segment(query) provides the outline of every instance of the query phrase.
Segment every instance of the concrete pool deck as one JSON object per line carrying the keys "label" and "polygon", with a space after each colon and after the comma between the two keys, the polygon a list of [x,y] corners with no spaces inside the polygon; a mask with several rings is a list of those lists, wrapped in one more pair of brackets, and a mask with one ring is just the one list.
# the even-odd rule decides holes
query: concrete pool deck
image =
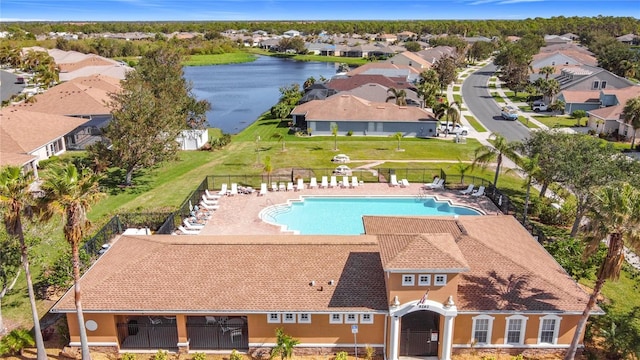
{"label": "concrete pool deck", "polygon": [[[256,192],[248,195],[240,194],[233,196],[223,196],[219,201],[220,207],[213,214],[199,234],[204,235],[248,235],[271,234],[291,234],[286,232],[281,232],[280,227],[269,224],[259,218],[259,214],[264,208],[278,204],[283,204],[290,200],[297,199],[304,195],[324,195],[363,196],[370,195],[393,196],[419,196],[423,184],[411,184],[406,187],[391,187],[385,183],[366,183],[355,188],[338,188],[306,189],[299,191],[269,191],[265,196],[258,196]],[[422,194],[434,195],[440,200],[449,200],[455,205],[469,206],[482,211],[489,215],[500,212],[487,196],[476,197],[459,194],[459,190],[424,190]]]}

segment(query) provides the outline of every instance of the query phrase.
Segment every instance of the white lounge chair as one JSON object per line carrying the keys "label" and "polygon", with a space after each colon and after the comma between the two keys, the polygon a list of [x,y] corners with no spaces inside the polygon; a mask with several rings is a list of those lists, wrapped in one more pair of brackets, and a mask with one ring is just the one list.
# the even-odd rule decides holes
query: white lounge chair
{"label": "white lounge chair", "polygon": [[400,186],[399,185],[399,183],[398,183],[396,174],[391,174],[390,181],[390,185],[394,187]]}
{"label": "white lounge chair", "polygon": [[280,190],[278,191],[286,191],[286,184],[284,182],[280,182],[279,185],[278,189]]}
{"label": "white lounge chair", "polygon": [[484,195],[485,187],[483,186],[479,186],[479,188],[471,193],[472,196],[479,197]]}
{"label": "white lounge chair", "polygon": [[209,205],[201,201],[199,204],[201,207],[207,210],[215,210],[219,209],[220,206],[218,205]]}
{"label": "white lounge chair", "polygon": [[182,226],[179,226],[178,229],[182,234],[187,235],[197,235],[199,234],[199,230],[189,230]]}
{"label": "white lounge chair", "polygon": [[204,226],[204,224],[190,222],[189,219],[184,219],[183,222],[184,227],[188,230],[201,230]]}
{"label": "white lounge chair", "polygon": [[274,182],[270,185],[272,185],[272,191],[276,192],[277,190],[278,192],[278,186],[277,182]]}
{"label": "white lounge chair", "polygon": [[328,181],[328,177],[326,176],[322,176],[321,184],[320,187],[325,188],[327,188],[329,186]]}
{"label": "white lounge chair", "polygon": [[406,179],[402,179],[400,182],[400,186],[403,187],[408,187],[410,184],[408,180]]}
{"label": "white lounge chair", "polygon": [[300,179],[297,179],[297,182],[295,186],[295,191],[299,191],[304,190],[304,182],[302,178],[298,178]]}
{"label": "white lounge chair", "polygon": [[311,177],[309,187],[311,189],[317,188],[318,186],[316,177]]}
{"label": "white lounge chair", "polygon": [[350,187],[349,186],[349,177],[347,176],[343,176],[342,182],[341,183],[341,187],[346,188]]}
{"label": "white lounge chair", "polygon": [[423,185],[423,187],[432,186],[436,185],[440,179],[437,175],[433,180],[432,183],[430,183]]}
{"label": "white lounge chair", "polygon": [[232,183],[231,185],[231,189],[229,193],[230,196],[233,196],[238,194],[238,184],[236,183]]}
{"label": "white lounge chair", "polygon": [[258,195],[259,196],[263,196],[267,194],[267,183],[261,183],[261,187],[259,192]]}
{"label": "white lounge chair", "polygon": [[294,191],[294,186],[293,182],[288,182],[286,186],[286,191]]}
{"label": "white lounge chair", "polygon": [[333,188],[337,187],[337,180],[336,176],[331,176],[330,180],[329,187]]}
{"label": "white lounge chair", "polygon": [[208,200],[217,200],[221,198],[221,195],[215,194],[211,192],[207,189],[205,189],[205,194],[204,194]]}
{"label": "white lounge chair", "polygon": [[474,184],[468,184],[470,185],[466,188],[468,189],[462,190],[461,189],[460,194],[465,195],[471,194],[473,192],[474,188]]}
{"label": "white lounge chair", "polygon": [[221,189],[218,194],[221,195],[227,195],[228,189],[227,183],[223,183]]}
{"label": "white lounge chair", "polygon": [[359,184],[358,179],[356,176],[352,176],[352,180],[351,185],[352,188],[356,188]]}
{"label": "white lounge chair", "polygon": [[207,199],[207,198],[204,193],[201,198],[201,201],[207,204],[208,205],[218,205],[218,201],[216,200],[211,200]]}
{"label": "white lounge chair", "polygon": [[427,184],[423,187],[426,189],[434,190],[437,189],[444,189],[444,185],[445,179],[439,179],[437,183],[435,185],[433,184]]}

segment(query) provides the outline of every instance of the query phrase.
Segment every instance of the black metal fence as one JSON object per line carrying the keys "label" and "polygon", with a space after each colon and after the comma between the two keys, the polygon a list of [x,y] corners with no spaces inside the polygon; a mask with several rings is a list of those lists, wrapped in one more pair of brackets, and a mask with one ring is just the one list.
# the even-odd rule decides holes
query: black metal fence
{"label": "black metal fence", "polygon": [[485,193],[500,210],[503,214],[514,216],[531,234],[539,243],[547,242],[547,239],[542,229],[538,227],[528,219],[524,219],[524,208],[519,206],[512,202],[508,196],[492,185],[489,185]]}
{"label": "black metal fence", "polygon": [[126,323],[117,323],[117,330],[120,348],[125,350],[142,349],[150,349],[177,350],[178,338],[177,328],[175,323],[150,324],[133,320]]}
{"label": "black metal fence", "polygon": [[190,341],[189,345],[191,350],[239,350],[248,349],[248,326],[246,325],[232,329],[223,327],[217,324],[187,323],[187,333]]}

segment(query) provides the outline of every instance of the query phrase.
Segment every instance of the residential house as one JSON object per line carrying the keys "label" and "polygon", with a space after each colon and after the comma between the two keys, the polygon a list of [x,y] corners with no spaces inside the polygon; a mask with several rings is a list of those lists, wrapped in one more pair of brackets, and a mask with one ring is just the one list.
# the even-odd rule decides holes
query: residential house
{"label": "residential house", "polygon": [[348,91],[370,83],[375,83],[389,88],[404,89],[414,89],[414,84],[405,80],[407,79],[403,77],[389,77],[382,75],[376,75],[358,74],[350,77],[335,77],[326,83],[326,86],[337,91]]}
{"label": "residential house", "polygon": [[374,102],[365,100],[352,95],[344,95],[339,93],[324,100],[314,100],[297,106],[292,110],[291,115],[295,126],[304,129],[310,129],[313,135],[331,135],[333,126],[338,126],[340,135],[353,134],[353,135],[386,136],[401,132],[406,136],[419,137],[427,137],[436,136],[437,120],[432,113],[424,109],[413,106],[399,106],[392,102]]}
{"label": "residential house", "polygon": [[623,43],[631,45],[635,45],[640,43],[640,36],[630,33],[631,34],[627,34],[617,37],[616,40]]}
{"label": "residential house", "polygon": [[36,177],[38,176],[37,169],[38,162],[63,153],[68,148],[64,137],[78,127],[86,123],[86,119],[29,111],[13,107],[0,108],[0,167],[9,165],[22,167],[26,171],[33,172]]}
{"label": "residential house", "polygon": [[572,42],[572,39],[563,37],[558,35],[545,35],[544,38],[545,43],[548,45],[560,44],[564,44]]}
{"label": "residential house", "polygon": [[391,78],[400,78],[405,79],[402,81],[411,82],[415,82],[419,77],[421,71],[413,67],[406,65],[400,65],[394,64],[389,61],[384,62],[368,63],[360,66],[350,71],[346,74],[347,76],[364,75],[382,75]]}
{"label": "residential house", "polygon": [[611,134],[617,134],[629,141],[634,135],[634,131],[633,127],[625,122],[623,116],[623,108],[628,100],[636,97],[640,97],[640,86],[636,85],[620,89],[611,89],[601,90],[599,98],[601,106],[599,109],[588,110],[588,121],[587,125],[598,133]]}
{"label": "residential house", "polygon": [[[400,356],[434,356],[441,360],[450,360],[452,355],[463,353],[533,353],[561,357],[571,340],[589,296],[531,236],[512,216],[459,216],[455,218],[364,216],[364,235],[255,235],[217,236],[121,235],[82,277],[84,318],[90,347],[111,347],[122,352],[140,350],[208,351],[238,349],[254,357],[267,356],[276,343],[275,333],[278,328],[299,341],[293,352],[323,356],[344,350],[352,353],[356,346],[362,355],[366,343],[386,359],[398,360]],[[72,346],[80,346],[72,288],[52,307],[52,312],[66,314]]]}
{"label": "residential house", "polygon": [[[561,91],[570,90],[588,91],[589,90],[620,89],[632,86],[632,82],[622,77],[620,77],[604,69],[598,67],[585,65],[571,66],[563,67],[559,75],[552,77],[559,82]],[[539,77],[540,73],[535,75]]]}
{"label": "residential house", "polygon": [[405,65],[410,66],[415,68],[421,72],[429,69],[434,65],[420,56],[416,53],[409,51],[405,51],[395,55],[386,61],[398,65]]}
{"label": "residential house", "polygon": [[68,149],[83,149],[96,142],[102,140],[101,129],[105,127],[112,118],[111,109],[108,104],[111,100],[110,94],[120,92],[120,80],[102,75],[94,75],[83,77],[79,77],[55,86],[41,94],[35,95],[35,101],[20,103],[12,107],[29,111],[75,117],[84,119],[84,123],[65,136],[66,145]]}
{"label": "residential house", "polygon": [[540,68],[548,66],[554,67],[557,74],[564,68],[574,66],[586,65],[594,67],[597,65],[597,59],[592,55],[578,51],[570,50],[558,50],[551,52],[540,52],[534,55],[531,63],[531,67],[533,70],[533,78],[537,74]]}
{"label": "residential house", "polygon": [[208,131],[207,129],[184,129],[176,138],[176,140],[179,144],[181,150],[198,150],[204,146],[209,140]]}
{"label": "residential house", "polygon": [[290,30],[283,33],[283,36],[288,37],[292,37],[301,36],[301,33],[298,31],[294,30]]}
{"label": "residential house", "polygon": [[379,34],[375,37],[375,41],[381,42],[389,44],[390,43],[397,42],[398,40],[398,36],[394,34]]}
{"label": "residential house", "polygon": [[[359,98],[373,102],[395,102],[395,100],[389,98],[393,94],[388,90],[391,88],[375,83],[368,83],[350,90],[340,92],[341,95],[352,95]],[[403,89],[406,94],[405,100],[408,106],[415,106],[422,107],[422,100],[414,90],[408,89]]]}
{"label": "residential house", "polygon": [[408,31],[403,31],[397,34],[397,39],[400,41],[416,41],[418,38],[418,34]]}
{"label": "residential house", "polygon": [[600,90],[564,90],[557,96],[557,100],[565,103],[565,113],[570,114],[577,110],[581,110],[588,111],[600,108],[601,104],[600,97]]}
{"label": "residential house", "polygon": [[102,75],[107,76],[121,80],[125,78],[127,72],[134,69],[118,61],[93,54],[85,54],[74,51],[66,51],[58,49],[47,49],[40,47],[29,47],[23,48],[23,52],[34,51],[40,51],[47,52],[54,60],[59,70],[59,78],[61,82],[68,81],[78,77],[82,77],[94,75]]}
{"label": "residential house", "polygon": [[417,54],[431,64],[435,64],[440,59],[448,56],[456,58],[457,56],[457,52],[455,47],[445,46],[437,46],[437,47],[426,49],[419,52]]}

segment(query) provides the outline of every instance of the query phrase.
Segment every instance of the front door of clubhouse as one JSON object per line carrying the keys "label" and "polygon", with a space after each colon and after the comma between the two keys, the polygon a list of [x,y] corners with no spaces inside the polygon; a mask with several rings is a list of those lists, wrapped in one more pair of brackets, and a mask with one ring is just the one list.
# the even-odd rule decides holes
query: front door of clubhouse
{"label": "front door of clubhouse", "polygon": [[439,314],[431,311],[415,311],[404,315],[401,319],[400,348],[399,352],[401,356],[438,356],[439,328]]}

